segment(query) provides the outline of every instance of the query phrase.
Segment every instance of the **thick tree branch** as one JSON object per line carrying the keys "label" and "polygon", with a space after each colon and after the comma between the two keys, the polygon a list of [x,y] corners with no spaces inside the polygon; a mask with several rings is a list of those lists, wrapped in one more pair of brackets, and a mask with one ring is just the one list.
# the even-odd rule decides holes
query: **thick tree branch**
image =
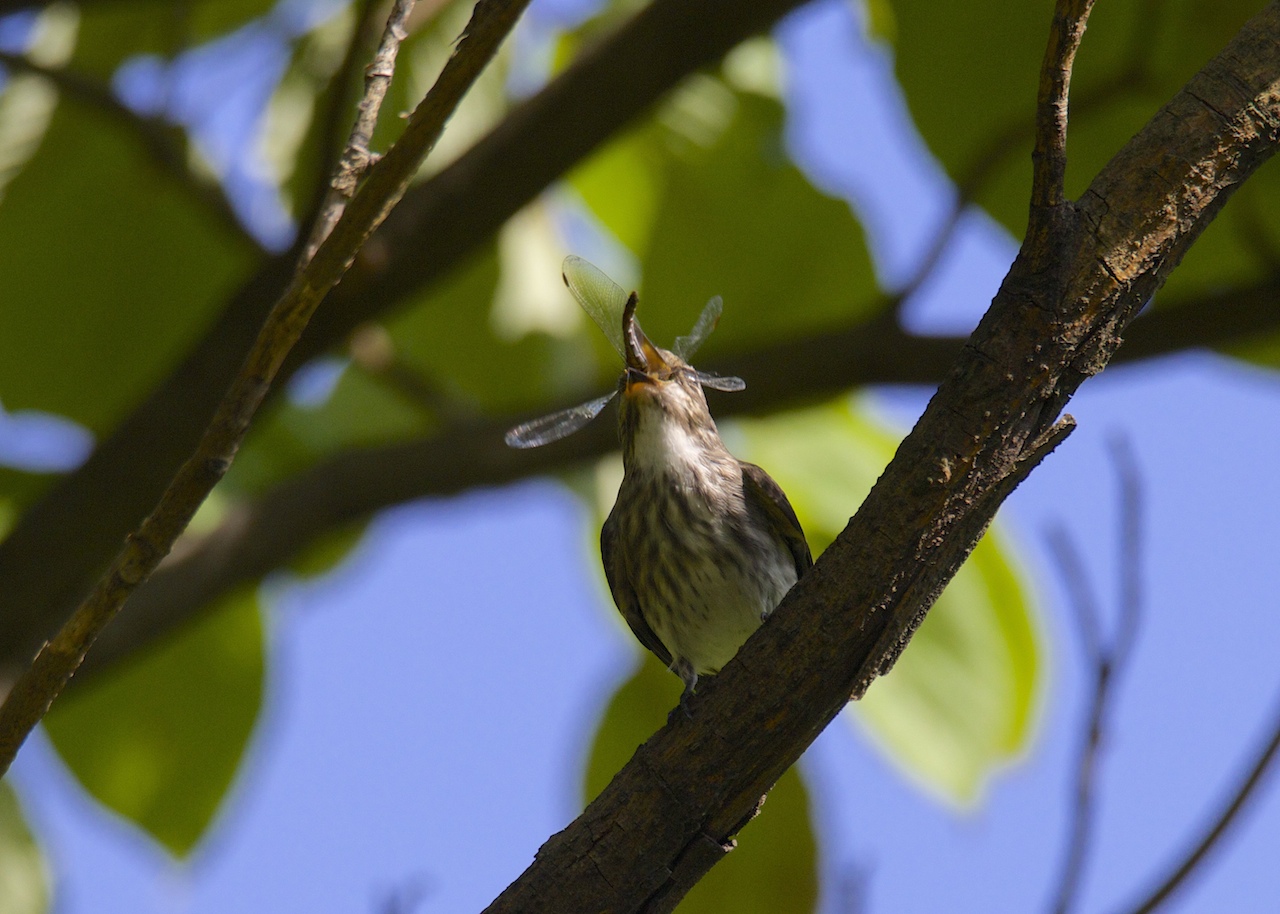
{"label": "thick tree branch", "polygon": [[1056,416],[1081,382],[1104,368],[1119,344],[1119,331],[1147,301],[1235,188],[1274,152],[1280,135],[1280,4],[1273,3],[1249,23],[1098,175],[1048,250],[1023,249],[993,303],[922,417],[851,522],[738,655],[691,703],[692,720],[680,715],[648,741],[579,819],[544,844],[529,869],[490,906],[490,912],[667,911],[731,846],[732,836],[755,814],[763,794],[839,711],[890,666],[936,596],[977,541],[1002,499],[1057,439]]}
{"label": "thick tree branch", "polygon": [[[290,349],[301,335],[315,309],[342,276],[361,247],[394,206],[443,131],[446,121],[508,33],[529,0],[481,0],[436,82],[409,119],[403,135],[367,177],[325,236],[314,257],[302,264],[284,294],[274,306],[194,453],[181,467],[154,510],[129,538],[95,589],[16,682],[0,709],[0,777],[6,772],[22,743],[76,670],[99,633],[166,554],[205,498],[229,468],[239,445]],[[402,18],[413,4],[396,4],[386,31],[396,43],[403,36]],[[380,80],[370,80],[362,106],[358,124],[371,108],[375,116]],[[357,142],[364,128],[358,126],[353,135]]]}
{"label": "thick tree branch", "polygon": [[171,180],[179,189],[207,211],[231,235],[253,251],[262,252],[261,244],[249,233],[232,208],[220,185],[196,174],[188,167],[186,152],[178,138],[180,129],[157,118],[142,117],[119,100],[109,88],[93,78],[66,68],[44,66],[24,56],[0,51],[0,65],[14,72],[37,76],[49,82],[64,98],[105,116],[132,135],[160,172]]}
{"label": "thick tree branch", "polygon": [[[416,498],[447,496],[477,486],[501,484],[539,474],[559,472],[617,449],[616,436],[608,414],[572,437],[545,448],[520,453],[502,445],[502,433],[531,415],[521,414],[483,418],[454,415],[440,431],[420,440],[341,453],[283,483],[253,502],[236,506],[221,526],[165,563],[132,599],[130,611],[105,632],[77,679],[106,668],[173,630],[239,585],[255,581],[296,557],[318,539],[364,519],[378,510]],[[956,338],[921,338],[904,334],[891,319],[884,317],[865,325],[773,345],[699,367],[748,379],[747,390],[726,397],[713,393],[713,412],[721,418],[767,414],[828,398],[862,385],[895,383],[936,385],[961,352],[963,341]],[[1127,362],[1197,346],[1227,345],[1280,330],[1280,309],[1273,307],[1280,290],[1280,281],[1144,314],[1126,330],[1126,342],[1114,361]],[[449,418],[448,404],[432,391],[417,390],[414,398],[438,416]],[[0,651],[0,666],[23,659]],[[581,402],[579,395],[538,413]]]}
{"label": "thick tree branch", "polygon": [[[715,61],[739,42],[766,30],[803,0],[654,0],[614,35],[585,55],[537,95],[526,101],[476,147],[428,181],[410,191],[334,292],[331,306],[321,310],[282,370],[286,376],[301,362],[342,342],[352,330],[441,276],[496,232],[507,218],[621,127],[635,119],[685,76]],[[268,309],[291,278],[296,252],[273,258],[235,294],[222,315],[193,351],[75,472],[62,479],[22,516],[0,547],[0,644],[27,657],[76,606],[113,554],[120,539],[141,520],[196,443]]]}

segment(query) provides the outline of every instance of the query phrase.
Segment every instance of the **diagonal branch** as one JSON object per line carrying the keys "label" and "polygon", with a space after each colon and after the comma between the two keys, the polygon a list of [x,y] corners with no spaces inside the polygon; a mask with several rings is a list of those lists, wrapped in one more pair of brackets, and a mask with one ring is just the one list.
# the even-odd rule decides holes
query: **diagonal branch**
{"label": "diagonal branch", "polygon": [[[29,733],[72,676],[99,633],[137,587],[159,565],[198,508],[229,467],[253,417],[284,360],[321,301],[345,273],[356,253],[401,197],[411,179],[442,133],[446,121],[511,29],[528,0],[481,0],[436,82],[413,113],[402,137],[372,170],[310,260],[303,264],[273,309],[194,453],[180,468],[154,510],[129,538],[95,589],[19,678],[0,708],[0,776],[4,773]],[[409,5],[398,3],[386,29],[393,37],[404,33],[396,15],[407,15]],[[376,95],[376,85],[366,88],[367,95]]]}
{"label": "diagonal branch", "polygon": [[926,410],[851,522],[732,661],[691,702],[691,719],[680,715],[651,738],[577,820],[543,844],[532,865],[488,908],[489,912],[669,911],[701,876],[732,848],[732,836],[755,815],[763,795],[845,705],[890,667],[933,601],[980,537],[1001,501],[1066,431],[1055,419],[1081,382],[1104,368],[1120,343],[1119,332],[1157,289],[1235,188],[1275,152],[1280,135],[1280,3],[1269,3],[1102,171],[1050,240],[1061,252],[1058,259],[1025,245],[990,308]]}
{"label": "diagonal branch", "polygon": [[350,89],[361,62],[366,46],[373,43],[377,22],[376,12],[380,4],[379,0],[361,0],[356,5],[355,19],[344,56],[329,81],[328,98],[317,117],[316,142],[316,155],[320,164],[314,190],[310,192],[311,201],[300,211],[307,215],[303,223],[314,225],[331,191],[330,179],[337,169],[342,151],[342,131],[347,128],[345,119],[355,98]]}
{"label": "diagonal branch", "polygon": [[[716,61],[740,41],[765,30],[804,0],[656,0],[516,110],[476,147],[428,181],[410,190],[333,294],[332,306],[321,310],[283,368],[284,377],[305,360],[340,343],[357,326],[382,313],[443,275],[494,234],[509,216],[689,74]],[[111,558],[121,538],[141,520],[195,444],[266,313],[291,278],[297,253],[272,258],[231,297],[222,315],[192,351],[76,472],[60,479],[38,503],[29,508],[0,545],[0,643],[27,657],[67,617]]]}
{"label": "diagonal branch", "polygon": [[44,66],[23,55],[0,51],[0,65],[13,71],[37,76],[49,82],[64,97],[106,116],[133,136],[161,173],[171,179],[178,187],[212,215],[230,234],[252,250],[262,252],[262,246],[245,228],[219,185],[196,174],[188,167],[185,151],[175,137],[180,130],[158,118],[144,118],[119,100],[110,89],[93,78],[66,68]]}
{"label": "diagonal branch", "polygon": [[[382,104],[390,85],[400,44],[406,36],[406,24],[417,0],[394,0],[386,26],[372,60],[366,68],[364,92],[357,106],[357,115],[318,212],[300,258],[301,265],[309,262],[332,231],[354,195],[361,179],[374,160],[369,145]],[[430,145],[423,151],[430,152]]]}

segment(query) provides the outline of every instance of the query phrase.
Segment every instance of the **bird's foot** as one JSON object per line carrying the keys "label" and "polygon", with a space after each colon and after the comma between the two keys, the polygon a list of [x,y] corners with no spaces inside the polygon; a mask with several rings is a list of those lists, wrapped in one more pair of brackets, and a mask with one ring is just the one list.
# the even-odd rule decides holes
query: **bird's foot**
{"label": "bird's foot", "polygon": [[689,703],[691,697],[695,694],[698,675],[689,662],[681,657],[672,666],[673,671],[677,673],[684,683],[685,687],[680,697],[678,706],[672,709],[668,716],[668,724],[672,724],[679,714],[683,714],[686,719],[693,719]]}

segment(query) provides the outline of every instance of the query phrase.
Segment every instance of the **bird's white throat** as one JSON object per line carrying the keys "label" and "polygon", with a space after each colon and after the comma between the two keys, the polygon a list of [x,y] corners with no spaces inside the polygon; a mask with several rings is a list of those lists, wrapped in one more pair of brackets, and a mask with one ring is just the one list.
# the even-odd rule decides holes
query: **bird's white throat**
{"label": "bird's white throat", "polygon": [[681,478],[703,478],[709,473],[722,472],[721,462],[733,462],[714,429],[695,431],[682,422],[671,418],[655,409],[641,411],[632,442],[632,454],[636,469],[651,472],[656,475],[671,474]]}

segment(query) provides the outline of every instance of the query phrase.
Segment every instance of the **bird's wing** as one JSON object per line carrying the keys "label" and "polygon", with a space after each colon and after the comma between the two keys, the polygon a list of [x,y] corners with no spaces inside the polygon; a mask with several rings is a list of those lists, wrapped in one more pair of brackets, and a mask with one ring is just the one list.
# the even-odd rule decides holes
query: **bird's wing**
{"label": "bird's wing", "polygon": [[673,661],[671,654],[645,619],[641,610],[638,598],[627,573],[621,548],[618,542],[617,524],[612,512],[601,529],[601,553],[606,577],[615,602],[621,614],[641,644],[655,654],[669,668]]}
{"label": "bird's wing", "polygon": [[813,565],[812,555],[797,517],[781,487],[761,467],[742,461],[745,495],[761,507],[774,530],[786,544],[793,557],[798,579]]}

